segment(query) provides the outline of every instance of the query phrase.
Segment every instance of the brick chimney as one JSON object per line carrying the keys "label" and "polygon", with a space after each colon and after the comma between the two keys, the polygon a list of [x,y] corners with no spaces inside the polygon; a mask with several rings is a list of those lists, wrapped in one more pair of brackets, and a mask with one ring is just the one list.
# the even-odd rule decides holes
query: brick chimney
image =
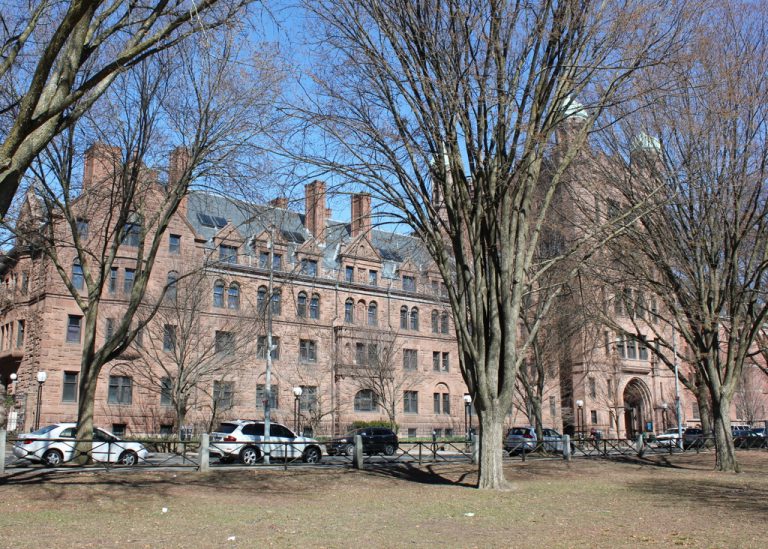
{"label": "brick chimney", "polygon": [[287,197],[279,197],[274,199],[269,202],[269,205],[275,208],[284,209],[288,209],[288,201]]}
{"label": "brick chimney", "polygon": [[190,157],[189,152],[186,147],[180,146],[172,150],[169,160],[168,177],[168,183],[170,187],[176,184],[183,177],[185,170],[189,167]]}
{"label": "brick chimney", "polygon": [[325,182],[318,180],[305,185],[305,226],[312,234],[318,242],[324,242],[325,234],[326,195]]}
{"label": "brick chimney", "polygon": [[117,147],[113,147],[101,142],[96,142],[86,150],[85,155],[83,178],[83,190],[85,191],[100,185],[115,176],[121,161],[121,150]]}
{"label": "brick chimney", "polygon": [[371,229],[371,196],[367,193],[352,194],[351,203],[351,235],[353,238],[361,235],[368,235]]}

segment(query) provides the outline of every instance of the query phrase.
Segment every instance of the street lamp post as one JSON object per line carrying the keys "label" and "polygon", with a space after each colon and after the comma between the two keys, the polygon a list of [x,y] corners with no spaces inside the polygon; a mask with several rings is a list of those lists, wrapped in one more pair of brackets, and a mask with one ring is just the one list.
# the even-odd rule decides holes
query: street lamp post
{"label": "street lamp post", "polygon": [[38,389],[36,411],[35,426],[34,430],[37,431],[40,427],[41,402],[43,385],[47,378],[47,373],[44,371],[39,371],[37,374]]}
{"label": "street lamp post", "polygon": [[300,398],[303,392],[302,387],[298,386],[293,388],[294,400],[294,430],[297,435],[299,435],[299,416],[300,402]]}
{"label": "street lamp post", "polygon": [[465,405],[465,428],[466,438],[471,441],[471,428],[472,424],[471,415],[472,413],[471,408],[472,398],[469,394],[465,394],[463,398]]}
{"label": "street lamp post", "polygon": [[580,438],[584,437],[583,436],[584,422],[583,411],[584,401],[580,399],[576,401],[577,411],[577,415],[576,419],[577,425],[577,432]]}

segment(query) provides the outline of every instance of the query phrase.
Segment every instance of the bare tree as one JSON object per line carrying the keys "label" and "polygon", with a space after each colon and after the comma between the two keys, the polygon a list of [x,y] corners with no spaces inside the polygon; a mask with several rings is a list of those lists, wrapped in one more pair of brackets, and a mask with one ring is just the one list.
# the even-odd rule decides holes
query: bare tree
{"label": "bare tree", "polygon": [[[331,62],[316,63],[328,71],[312,75],[318,90],[311,103],[298,107],[293,113],[322,133],[325,150],[302,155],[302,159],[365,187],[384,205],[381,211],[410,226],[426,246],[447,285],[457,332],[462,371],[480,420],[479,488],[500,489],[506,486],[502,464],[502,424],[512,403],[518,369],[540,324],[535,323],[524,342],[518,339],[522,302],[537,278],[562,256],[541,264],[533,260],[553,196],[561,185],[563,172],[570,165],[606,104],[617,99],[632,73],[664,58],[677,35],[680,12],[675,2],[479,1],[375,1],[341,0],[310,3]],[[584,123],[561,155],[545,162],[556,130],[570,113],[583,114]],[[578,96],[588,108],[580,111],[572,98]],[[580,253],[573,246],[561,255]]]}
{"label": "bare tree", "polygon": [[[228,287],[220,286],[203,272],[193,272],[178,280],[154,313],[154,306],[139,311],[138,318],[146,311],[153,317],[149,322],[138,320],[144,327],[140,342],[134,340],[133,349],[139,357],[130,364],[130,372],[137,385],[156,395],[175,411],[175,425],[178,430],[184,425],[195,395],[200,392],[209,396],[206,400],[219,405],[210,410],[214,418],[224,402],[230,409],[236,401],[232,389],[233,380],[241,377],[246,359],[253,350],[257,325],[252,308],[237,285]],[[209,314],[212,303],[211,288],[214,288],[213,299],[222,301],[213,305],[227,308],[228,314],[222,319]]]}
{"label": "bare tree", "polygon": [[766,417],[766,405],[765,396],[763,390],[764,386],[764,382],[762,374],[756,366],[752,364],[745,364],[738,384],[735,393],[735,405],[738,417],[751,426],[755,426],[758,421],[763,421]]}
{"label": "bare tree", "polygon": [[647,210],[614,245],[612,257],[630,285],[658,298],[667,315],[649,314],[648,307],[635,307],[632,315],[641,318],[667,353],[673,346],[673,331],[692,355],[693,384],[701,409],[710,404],[717,450],[717,470],[738,471],[730,427],[731,407],[745,361],[768,313],[764,290],[768,275],[768,193],[766,182],[768,143],[768,78],[764,69],[768,59],[768,11],[764,5],[724,2],[697,32],[696,40],[672,68],[661,68],[649,76],[677,89],[675,94],[647,96],[654,108],[627,118],[625,135],[643,131],[659,138],[634,140],[629,171],[613,181],[622,206],[648,204]]}
{"label": "bare tree", "polygon": [[6,2],[0,20],[0,156],[0,216],[5,216],[26,171],[55,136],[74,125],[83,114],[88,111],[119,75],[156,54],[173,47],[195,33],[228,25],[241,19],[250,0],[204,0],[197,2],[142,0],[137,2],[72,0],[67,2],[10,0]]}
{"label": "bare tree", "polygon": [[[277,79],[271,66],[252,64],[249,70],[240,61],[244,51],[233,47],[237,34],[222,34],[178,48],[167,55],[156,55],[122,75],[85,118],[55,139],[34,164],[36,179],[15,227],[18,246],[29,246],[51,263],[82,312],[82,353],[78,410],[78,439],[90,439],[96,385],[103,366],[126,351],[150,315],[144,315],[139,323],[136,314],[146,301],[155,261],[166,231],[193,183],[213,188],[222,176],[231,174],[223,169],[228,165],[239,165],[253,153],[252,142],[267,125]],[[96,341],[97,325],[113,268],[127,260],[133,261],[132,281],[119,321],[100,346]],[[111,141],[112,146],[98,144],[90,149],[90,157],[83,169],[82,186],[76,176],[77,159],[82,155],[81,134]],[[171,156],[166,179],[160,182],[157,171],[147,168],[164,151],[180,145]]]}

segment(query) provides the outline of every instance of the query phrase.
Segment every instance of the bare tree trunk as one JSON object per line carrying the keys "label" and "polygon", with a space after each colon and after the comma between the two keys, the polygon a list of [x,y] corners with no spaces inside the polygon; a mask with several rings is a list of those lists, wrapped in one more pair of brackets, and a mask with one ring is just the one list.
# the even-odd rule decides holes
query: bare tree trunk
{"label": "bare tree trunk", "polygon": [[480,473],[477,487],[481,489],[489,489],[498,490],[509,489],[510,485],[504,476],[503,467],[503,450],[502,443],[503,431],[502,424],[507,411],[497,408],[493,409],[478,410],[480,432],[479,461]]}
{"label": "bare tree trunk", "polygon": [[720,395],[713,396],[712,405],[712,410],[714,418],[714,431],[716,451],[716,463],[715,467],[717,471],[740,472],[740,467],[736,459],[731,427],[730,417],[731,399],[725,396]]}

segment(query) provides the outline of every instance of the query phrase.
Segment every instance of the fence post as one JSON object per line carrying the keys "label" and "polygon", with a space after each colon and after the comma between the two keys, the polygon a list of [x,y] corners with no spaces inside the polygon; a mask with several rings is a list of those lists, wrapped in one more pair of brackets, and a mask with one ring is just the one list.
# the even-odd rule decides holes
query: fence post
{"label": "fence post", "polygon": [[5,472],[5,456],[6,452],[7,430],[0,428],[0,475],[3,475]]}
{"label": "fence post", "polygon": [[209,469],[209,433],[202,433],[200,438],[199,459],[199,472],[207,472]]}
{"label": "fence post", "polygon": [[636,451],[639,457],[642,457],[643,453],[643,448],[644,444],[643,437],[643,433],[639,434],[636,443]]}
{"label": "fence post", "polygon": [[563,459],[567,461],[571,461],[570,440],[570,435],[565,434],[562,438],[563,447],[562,449]]}
{"label": "fence post", "polygon": [[362,470],[364,468],[363,459],[362,435],[355,435],[354,439],[355,441],[355,451],[353,460],[353,464],[354,468]]}

